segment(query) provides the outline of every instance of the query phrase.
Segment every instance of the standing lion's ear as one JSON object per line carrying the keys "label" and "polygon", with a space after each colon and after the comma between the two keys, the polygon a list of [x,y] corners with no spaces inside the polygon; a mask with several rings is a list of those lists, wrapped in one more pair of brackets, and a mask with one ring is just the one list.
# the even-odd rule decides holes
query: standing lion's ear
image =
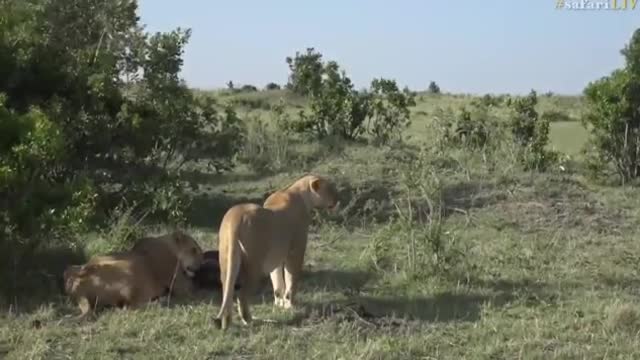
{"label": "standing lion's ear", "polygon": [[318,192],[320,188],[321,183],[320,185],[321,180],[316,178],[317,179],[313,179],[310,183],[311,189],[316,192]]}

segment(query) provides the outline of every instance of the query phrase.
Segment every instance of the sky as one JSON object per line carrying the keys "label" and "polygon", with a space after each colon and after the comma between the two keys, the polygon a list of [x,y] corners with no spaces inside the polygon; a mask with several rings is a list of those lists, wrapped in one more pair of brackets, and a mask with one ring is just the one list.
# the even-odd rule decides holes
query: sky
{"label": "sky", "polygon": [[[582,10],[556,9],[557,0],[340,0],[309,1],[297,0],[227,0],[139,0],[139,14],[148,31],[170,31],[178,27],[191,29],[193,35],[185,49],[182,75],[189,86],[204,89],[222,88],[230,80],[239,85],[251,84],[260,88],[270,82],[286,83],[289,69],[284,59],[311,46],[323,54],[323,60],[336,60],[359,88],[368,86],[373,78],[390,78],[414,90],[425,89],[432,80],[437,82],[443,91],[458,93],[527,93],[531,88],[541,92],[552,91],[559,94],[579,94],[589,82],[606,75],[624,64],[620,51],[627,43],[635,29],[640,28],[640,0],[635,10]],[[597,0],[580,0],[567,5]],[[617,0],[619,7],[625,1]]]}

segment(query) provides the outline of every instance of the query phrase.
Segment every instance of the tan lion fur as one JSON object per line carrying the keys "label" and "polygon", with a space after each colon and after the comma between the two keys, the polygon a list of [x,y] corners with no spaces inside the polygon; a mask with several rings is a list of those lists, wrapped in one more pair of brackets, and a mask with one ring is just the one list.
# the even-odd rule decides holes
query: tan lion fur
{"label": "tan lion fur", "polygon": [[175,294],[179,296],[188,295],[192,293],[193,289],[193,281],[190,279],[199,268],[203,260],[203,251],[196,241],[189,235],[181,231],[177,231],[162,236],[154,237],[147,237],[139,240],[133,247],[131,251],[144,256],[149,259],[148,263],[149,269],[156,282],[165,285],[169,294]]}
{"label": "tan lion fur", "polygon": [[223,329],[227,329],[232,317],[232,300],[234,296],[234,285],[238,278],[242,284],[238,296],[239,311],[244,324],[248,324],[251,320],[248,298],[263,275],[269,273],[274,291],[274,305],[291,309],[295,304],[295,296],[303,266],[312,208],[333,208],[337,205],[338,195],[334,184],[326,178],[313,175],[308,175],[299,179],[290,186],[275,192],[267,198],[263,206],[255,204],[240,204],[229,209],[223,218],[219,231],[219,259],[223,296],[221,307],[216,319],[216,325]]}
{"label": "tan lion fur", "polygon": [[92,257],[85,265],[71,265],[64,272],[65,291],[78,305],[81,311],[80,317],[84,318],[93,310],[105,306],[138,307],[164,295],[171,290],[183,295],[189,291],[190,280],[186,277],[185,272],[191,272],[199,266],[202,259],[202,251],[194,239],[179,231],[158,237],[148,237],[139,240],[130,251]]}

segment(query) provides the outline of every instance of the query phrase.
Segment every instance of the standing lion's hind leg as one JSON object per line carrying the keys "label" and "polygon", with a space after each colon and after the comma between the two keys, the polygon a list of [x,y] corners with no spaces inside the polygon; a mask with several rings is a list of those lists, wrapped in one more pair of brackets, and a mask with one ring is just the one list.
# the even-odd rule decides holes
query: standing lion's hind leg
{"label": "standing lion's hind leg", "polygon": [[241,289],[239,290],[238,303],[238,307],[242,320],[245,325],[249,325],[251,322],[262,323],[277,323],[277,321],[275,320],[255,317],[251,315],[249,303],[249,299],[256,294],[262,279],[262,272],[254,268],[247,270],[247,275],[243,277],[243,281]]}
{"label": "standing lion's hind leg", "polygon": [[246,285],[240,290],[238,295],[237,300],[238,311],[240,315],[242,323],[245,325],[250,325],[252,318],[248,301],[248,297]]}
{"label": "standing lion's hind leg", "polygon": [[[227,262],[226,267],[220,267],[220,272],[222,283],[222,291],[223,295],[222,304],[218,314],[214,322],[217,327],[223,330],[226,330],[232,321],[233,305],[234,293],[234,287],[240,271],[241,259],[239,249],[232,249],[229,258],[225,261]],[[238,247],[238,244],[232,244],[233,247]]]}

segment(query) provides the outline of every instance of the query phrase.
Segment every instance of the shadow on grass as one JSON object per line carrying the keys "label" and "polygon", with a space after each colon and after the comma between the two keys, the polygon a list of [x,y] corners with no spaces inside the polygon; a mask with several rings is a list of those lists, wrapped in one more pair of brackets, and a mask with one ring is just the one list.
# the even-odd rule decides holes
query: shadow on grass
{"label": "shadow on grass", "polygon": [[469,288],[456,292],[446,291],[430,296],[392,296],[354,295],[345,300],[331,302],[306,304],[304,311],[297,313],[292,319],[285,322],[286,325],[302,326],[311,323],[330,320],[337,321],[358,321],[371,325],[385,325],[408,321],[415,321],[435,323],[442,322],[475,322],[481,319],[483,307],[501,308],[516,303],[529,307],[557,302],[559,291],[545,284],[526,279],[521,281],[500,280],[494,281],[475,281],[469,284]]}
{"label": "shadow on grass", "polygon": [[17,264],[15,268],[11,268],[10,262],[6,262],[2,269],[0,289],[0,309],[10,307],[13,311],[29,312],[44,304],[48,304],[64,295],[64,288],[63,273],[68,265],[85,263],[87,259],[85,254],[81,252],[62,247],[51,247],[38,250],[21,263]]}

